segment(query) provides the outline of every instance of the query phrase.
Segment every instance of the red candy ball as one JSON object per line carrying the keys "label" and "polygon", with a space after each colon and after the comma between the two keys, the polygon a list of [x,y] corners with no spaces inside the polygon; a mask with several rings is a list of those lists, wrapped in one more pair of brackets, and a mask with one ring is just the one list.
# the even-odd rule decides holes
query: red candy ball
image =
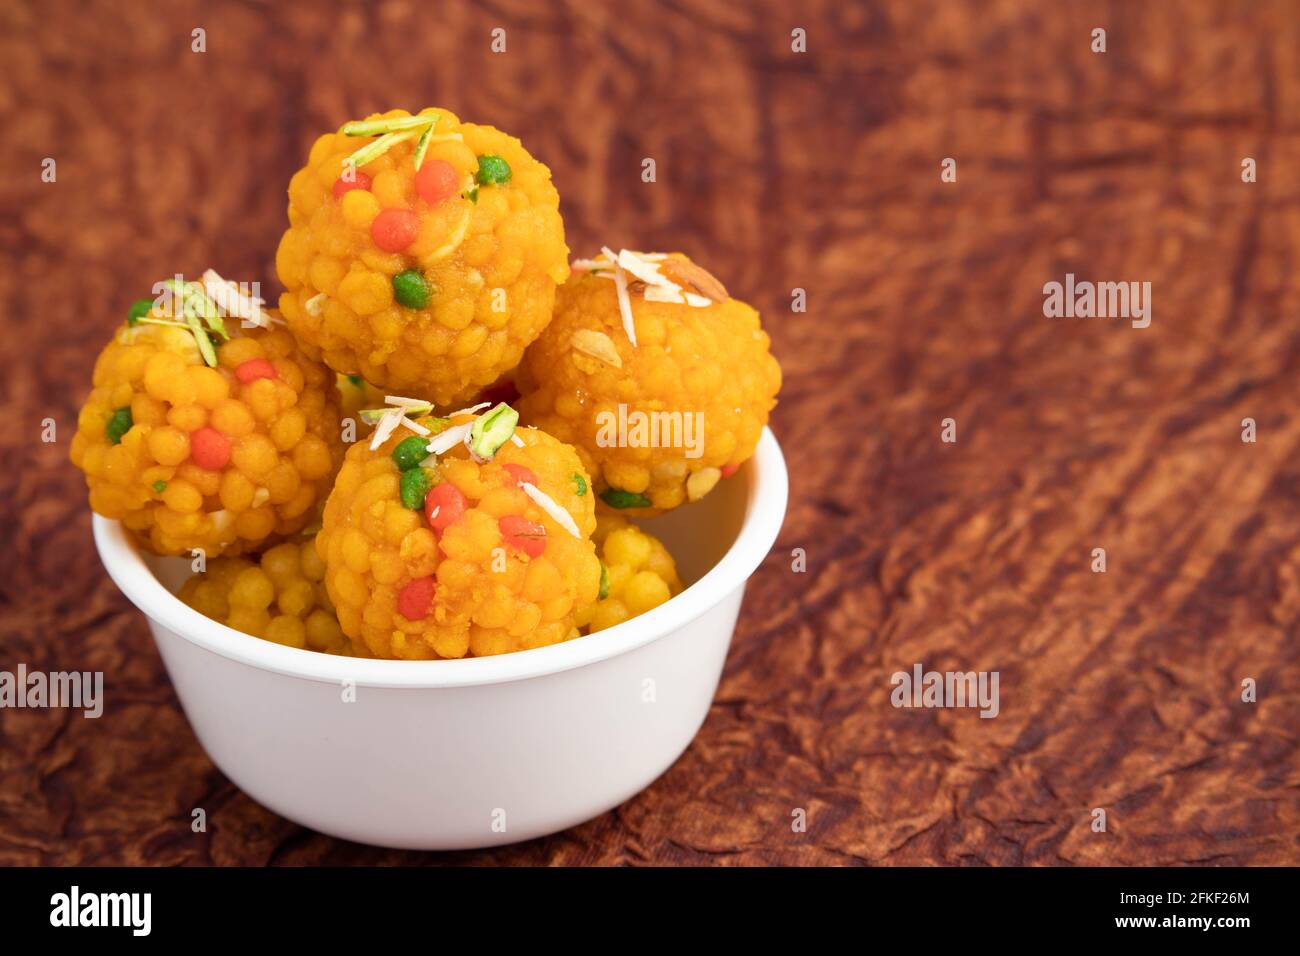
{"label": "red candy ball", "polygon": [[245,361],[235,368],[235,375],[241,383],[247,384],[260,378],[268,378],[273,379],[278,378],[278,373],[270,361],[264,358],[256,358]]}
{"label": "red candy ball", "polygon": [[397,608],[400,614],[410,620],[422,620],[427,616],[432,606],[435,592],[435,581],[432,576],[413,579],[399,591],[397,598]]}
{"label": "red candy ball", "polygon": [[423,200],[430,205],[437,205],[456,193],[459,186],[459,177],[454,167],[442,160],[432,159],[425,161],[415,176],[415,189]]}
{"label": "red candy ball", "polygon": [[359,171],[355,171],[354,178],[350,179],[340,177],[334,184],[332,188],[333,197],[338,201],[347,192],[353,189],[361,189],[369,191],[372,185],[372,178],[368,175]]}
{"label": "red candy ball", "polygon": [[506,515],[499,519],[498,524],[506,545],[520,551],[533,558],[539,557],[544,551],[546,546],[546,531],[542,525],[530,521],[519,515]]}
{"label": "red candy ball", "polygon": [[435,533],[439,534],[462,517],[466,507],[466,500],[463,494],[453,485],[447,482],[442,482],[430,489],[425,498],[425,514],[431,528]]}
{"label": "red candy ball", "polygon": [[388,252],[400,252],[409,246],[417,237],[419,222],[415,213],[409,210],[397,208],[390,208],[382,211],[376,216],[371,225],[372,239],[379,248]]}
{"label": "red candy ball", "polygon": [[190,437],[191,458],[195,464],[204,469],[212,471],[218,471],[224,468],[230,459],[232,450],[230,440],[214,428],[205,426],[194,432]]}

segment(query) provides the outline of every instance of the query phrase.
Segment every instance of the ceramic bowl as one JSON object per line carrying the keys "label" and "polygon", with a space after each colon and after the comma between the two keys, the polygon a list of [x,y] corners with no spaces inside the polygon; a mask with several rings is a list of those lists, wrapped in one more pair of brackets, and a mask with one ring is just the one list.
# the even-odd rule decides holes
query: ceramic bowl
{"label": "ceramic bowl", "polygon": [[644,523],[667,544],[688,587],[667,603],[612,629],[548,647],[489,658],[422,662],[353,659],[282,646],[245,635],[195,612],[173,595],[189,571],[187,560],[144,555],[119,523],[94,516],[94,537],[103,563],[120,590],[144,613],[182,706],[202,746],[217,766],[253,799],[295,822],[340,838],[398,848],[463,849],[520,841],[565,829],[608,811],[649,785],[684,752],[708,713],[736,623],[747,580],[772,547],[784,519],[788,495],[786,465],[776,439],[765,429],[754,457],[701,501]]}

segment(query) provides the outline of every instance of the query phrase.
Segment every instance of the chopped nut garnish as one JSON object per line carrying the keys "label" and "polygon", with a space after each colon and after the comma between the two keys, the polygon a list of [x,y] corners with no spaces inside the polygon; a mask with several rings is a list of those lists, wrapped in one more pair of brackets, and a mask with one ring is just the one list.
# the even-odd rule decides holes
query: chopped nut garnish
{"label": "chopped nut garnish", "polygon": [[202,276],[202,284],[209,297],[222,309],[227,316],[234,316],[243,319],[259,327],[266,328],[272,324],[269,316],[264,310],[265,304],[264,300],[253,295],[236,283],[226,280],[213,270],[208,268]]}
{"label": "chopped nut garnish", "polygon": [[599,330],[585,329],[576,329],[571,339],[571,344],[574,349],[616,368],[622,368],[622,360],[615,346],[607,334]]}
{"label": "chopped nut garnish", "polygon": [[663,277],[660,272],[660,266],[644,258],[642,254],[631,250],[623,249],[618,252],[616,261],[619,267],[646,284],[663,285]]}
{"label": "chopped nut garnish", "polygon": [[660,271],[668,278],[679,285],[691,287],[701,295],[715,302],[725,302],[729,297],[727,290],[718,279],[700,266],[683,257],[670,255],[659,264]]}
{"label": "chopped nut garnish", "polygon": [[685,293],[680,288],[670,288],[658,286],[649,286],[644,288],[643,295],[644,299],[649,302],[661,302],[682,304],[686,301],[684,297]]}
{"label": "chopped nut garnish", "polygon": [[229,339],[219,308],[207,293],[202,284],[197,282],[187,282],[182,279],[171,279],[162,283],[171,297],[171,313],[174,320],[179,319],[191,332],[204,362],[214,368],[218,364],[211,336],[215,335],[224,340]]}
{"label": "chopped nut garnish", "polygon": [[483,463],[492,459],[500,448],[514,433],[519,417],[516,411],[504,403],[500,403],[490,411],[480,416],[472,423],[469,436],[464,440],[471,456],[476,462]]}
{"label": "chopped nut garnish", "polygon": [[[713,303],[725,302],[729,297],[727,290],[713,275],[679,254],[645,253],[624,249],[616,251],[607,246],[602,246],[600,256],[592,259],[577,259],[572,262],[572,269],[615,282],[620,315],[625,332],[633,347],[637,346],[631,296],[639,295],[647,302],[685,304],[694,308],[704,308]],[[603,359],[603,355],[587,352],[597,358]],[[577,349],[586,350],[574,343]]]}
{"label": "chopped nut garnish", "polygon": [[626,274],[622,268],[616,265],[614,277],[618,304],[625,333],[633,348],[637,347],[634,317],[628,291]]}
{"label": "chopped nut garnish", "polygon": [[432,135],[432,131],[441,117],[437,114],[420,114],[415,116],[400,117],[347,123],[339,131],[349,137],[378,136],[375,140],[355,152],[343,160],[343,164],[354,169],[367,164],[398,144],[418,137],[413,163],[418,172],[421,167],[429,143],[440,138]]}
{"label": "chopped nut garnish", "polygon": [[551,497],[529,482],[522,482],[520,486],[527,496],[533,500],[544,511],[574,537],[580,539],[582,535],[575,521],[568,511],[561,506]]}

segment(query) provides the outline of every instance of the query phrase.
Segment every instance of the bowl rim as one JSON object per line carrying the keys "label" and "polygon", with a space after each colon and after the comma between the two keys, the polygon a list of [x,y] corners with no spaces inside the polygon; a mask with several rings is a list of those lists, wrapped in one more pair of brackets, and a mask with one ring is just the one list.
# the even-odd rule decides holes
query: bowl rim
{"label": "bowl rim", "polygon": [[165,588],[150,569],[121,522],[92,514],[93,537],[104,568],[125,596],[152,621],[200,648],[258,669],[312,681],[382,688],[451,688],[527,680],[593,664],[629,652],[680,629],[706,613],[745,583],[770,551],[783,524],[788,498],[788,476],[784,457],[774,435],[765,426],[753,457],[737,474],[746,478],[748,498],[740,533],[722,558],[702,577],[665,604],[611,629],[549,646],[490,657],[426,661],[382,660],[346,657],[280,645],[252,637],[198,613]]}

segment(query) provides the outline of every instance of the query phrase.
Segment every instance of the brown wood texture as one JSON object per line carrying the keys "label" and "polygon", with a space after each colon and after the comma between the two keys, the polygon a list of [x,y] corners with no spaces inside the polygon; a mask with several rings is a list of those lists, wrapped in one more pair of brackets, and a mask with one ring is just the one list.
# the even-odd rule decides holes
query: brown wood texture
{"label": "brown wood texture", "polygon": [[[59,711],[0,711],[0,863],[949,864],[1300,864],[1300,650],[1300,326],[1300,8],[1294,3],[731,3],[372,3],[366,4],[25,2],[0,11],[3,301],[0,667],[104,670],[108,710],[98,721]],[[273,282],[273,254],[285,223],[286,183],[319,130],[395,105],[439,105],[513,132],[553,168],[574,253],[604,244],[689,251],[762,311],[787,378],[773,424],[792,465],[792,506],[778,544],[753,580],[717,699],[694,745],[658,782],[611,813],[557,836],[482,853],[404,854],[339,842],[297,827],[243,796],[206,758],[183,717],[142,619],[102,572],[91,543],[83,483],[65,457],[97,349],[128,303],[163,275],[205,269]],[[998,670],[1001,714],[893,708],[889,675],[919,662],[933,670]],[[1043,317],[1042,285],[1070,271],[1085,279],[1152,282],[1152,324]],[[44,417],[58,420],[58,443],[39,442]],[[40,181],[42,158],[57,158],[58,183]],[[207,810],[208,832],[190,832],[192,808]],[[942,158],[957,159],[957,182],[940,182]],[[1242,158],[1258,160],[1258,182],[1242,183]],[[507,52],[490,52],[492,28],[506,28]],[[657,160],[657,183],[640,181],[642,158]],[[1092,28],[1107,29],[1107,52],[1090,51]],[[791,313],[792,289],[807,290],[807,313]],[[1240,701],[1243,679],[1258,681],[1258,702]],[[807,30],[807,53],[791,52],[793,28]],[[1108,571],[1091,572],[1092,549],[1106,549]],[[190,52],[195,27],[206,29],[207,53]],[[1258,422],[1258,442],[1240,440],[1245,417]],[[1107,833],[1089,828],[1096,807],[1107,809]],[[947,417],[956,419],[957,443],[939,440]],[[806,549],[807,571],[792,571],[792,549]]]}

